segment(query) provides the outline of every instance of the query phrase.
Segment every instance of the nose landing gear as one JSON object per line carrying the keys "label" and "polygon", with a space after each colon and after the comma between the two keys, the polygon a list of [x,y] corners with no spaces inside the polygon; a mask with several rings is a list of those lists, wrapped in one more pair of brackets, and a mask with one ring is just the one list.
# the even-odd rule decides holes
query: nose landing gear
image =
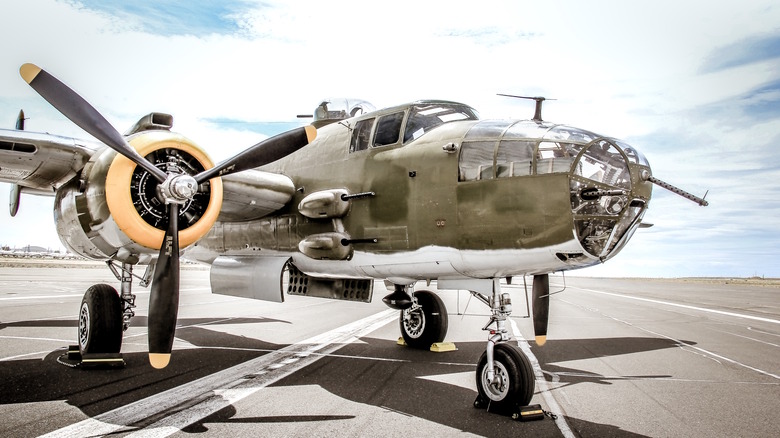
{"label": "nose landing gear", "polygon": [[501,294],[498,279],[494,279],[492,283],[491,297],[477,291],[470,291],[473,296],[490,307],[492,314],[490,321],[483,329],[490,332],[490,337],[486,346],[486,350],[481,356],[477,366],[476,375],[476,380],[478,395],[474,403],[475,407],[501,413],[507,413],[516,408],[528,405],[533,395],[535,387],[534,373],[529,359],[517,346],[507,342],[510,338],[506,324],[506,320],[511,314],[512,310],[510,297],[508,293]]}
{"label": "nose landing gear", "polygon": [[[439,280],[438,285],[439,290],[469,290],[472,295],[490,308],[492,314],[490,320],[482,329],[491,333],[484,352],[477,363],[476,380],[478,395],[474,403],[474,407],[502,414],[516,414],[520,408],[528,405],[533,396],[535,388],[535,376],[530,360],[517,345],[509,342],[511,338],[506,323],[513,309],[509,293],[501,293],[499,279],[475,279],[471,280]],[[407,345],[415,348],[428,349],[433,344],[443,341],[448,329],[448,318],[445,307],[440,297],[432,292],[424,290],[413,292],[413,285],[396,285],[395,291],[383,299],[391,308],[401,308],[400,327],[403,338]],[[405,309],[398,303],[405,304]]]}

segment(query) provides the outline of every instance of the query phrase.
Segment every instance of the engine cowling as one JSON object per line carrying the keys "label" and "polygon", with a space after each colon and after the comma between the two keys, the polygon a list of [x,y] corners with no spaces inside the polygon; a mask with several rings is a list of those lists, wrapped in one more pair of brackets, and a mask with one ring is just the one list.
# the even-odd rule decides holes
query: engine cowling
{"label": "engine cowling", "polygon": [[[74,252],[92,259],[114,259],[129,263],[143,262],[158,252],[167,226],[164,213],[165,205],[158,193],[158,183],[149,173],[108,147],[95,153],[79,175],[58,190],[55,200],[55,219],[58,233],[64,245]],[[163,130],[141,132],[128,137],[128,141],[139,153],[164,171],[173,171],[194,175],[215,165],[207,154],[193,142],[183,136]],[[198,195],[180,206],[179,224],[179,239],[181,248],[191,245],[208,232],[218,217],[222,201],[222,183],[220,178],[213,178],[202,185]]]}

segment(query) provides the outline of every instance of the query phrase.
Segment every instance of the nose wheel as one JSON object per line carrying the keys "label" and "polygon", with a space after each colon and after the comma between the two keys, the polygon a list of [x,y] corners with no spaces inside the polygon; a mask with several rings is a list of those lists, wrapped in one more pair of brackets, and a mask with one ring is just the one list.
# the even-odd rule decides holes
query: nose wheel
{"label": "nose wheel", "polygon": [[491,309],[492,315],[490,321],[483,329],[491,333],[486,345],[486,350],[481,356],[477,364],[476,377],[478,396],[474,402],[474,407],[500,413],[509,413],[529,404],[533,396],[535,385],[535,378],[533,369],[529,359],[516,345],[509,343],[510,337],[506,322],[512,311],[512,304],[509,294],[501,292],[498,280],[494,279],[489,286],[480,291],[470,291],[472,295]]}
{"label": "nose wheel", "polygon": [[[535,389],[535,375],[530,360],[516,344],[509,342],[511,338],[506,322],[512,311],[511,296],[507,293],[501,293],[499,279],[478,280],[467,283],[478,290],[469,290],[473,297],[487,305],[491,311],[490,321],[482,328],[490,334],[485,350],[478,362],[475,376],[478,395],[474,403],[474,407],[502,414],[520,415],[521,409],[530,403]],[[428,349],[435,343],[443,341],[448,329],[448,318],[444,304],[438,295],[425,289],[410,294],[412,286],[396,286],[396,290],[382,300],[392,308],[402,309],[399,322],[403,338],[407,345],[415,348]],[[447,285],[456,289],[459,284],[447,283]]]}
{"label": "nose wheel", "polygon": [[478,396],[474,403],[475,407],[497,412],[508,412],[516,407],[528,405],[533,395],[534,389],[534,376],[532,367],[529,360],[519,348],[507,343],[496,344],[493,353],[493,367],[492,378],[488,364],[487,351],[481,356],[477,366],[476,377]]}

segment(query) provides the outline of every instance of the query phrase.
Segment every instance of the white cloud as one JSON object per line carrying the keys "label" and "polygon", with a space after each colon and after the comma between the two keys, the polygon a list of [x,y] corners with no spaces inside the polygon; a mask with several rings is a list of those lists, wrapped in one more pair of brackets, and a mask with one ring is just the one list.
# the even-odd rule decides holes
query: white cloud
{"label": "white cloud", "polygon": [[[177,128],[220,158],[262,139],[260,134],[209,123],[204,120],[294,121],[296,114],[308,112],[324,96],[354,96],[384,106],[428,97],[468,102],[489,117],[531,117],[532,103],[494,96],[499,93],[544,95],[558,100],[545,103],[544,118],[629,140],[649,157],[655,175],[699,195],[709,188],[712,205],[704,210],[658,189],[646,218],[658,228],[640,231],[620,256],[594,271],[646,272],[650,275],[691,275],[732,270],[737,275],[753,275],[749,268],[780,257],[780,242],[769,224],[780,220],[777,154],[772,153],[780,136],[779,114],[770,109],[779,102],[778,58],[774,56],[780,9],[769,0],[726,4],[701,1],[582,2],[574,1],[529,2],[403,1],[371,6],[362,1],[240,2],[226,6],[237,25],[214,30],[192,15],[192,32],[186,35],[187,15],[178,15],[177,28],[166,32],[159,25],[171,11],[159,8],[160,17],[146,15],[154,27],[135,20],[127,8],[97,12],[71,2],[31,0],[4,5],[0,23],[0,38],[7,42],[0,64],[0,121],[10,128],[20,107],[31,117],[28,128],[81,137],[87,136],[39,98],[18,76],[18,66],[25,62],[36,62],[80,92],[121,131],[152,110],[173,113]],[[17,237],[4,225],[0,244]],[[769,266],[763,274],[780,276],[780,268]],[[758,44],[760,55],[743,53]],[[197,1],[186,14],[198,14]],[[0,203],[7,201],[3,186]],[[50,218],[50,210],[37,215]]]}

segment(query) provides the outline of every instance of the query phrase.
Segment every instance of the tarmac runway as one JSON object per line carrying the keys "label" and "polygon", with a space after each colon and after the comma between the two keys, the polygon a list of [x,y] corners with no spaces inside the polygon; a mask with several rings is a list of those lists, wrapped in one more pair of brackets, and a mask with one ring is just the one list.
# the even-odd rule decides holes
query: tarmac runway
{"label": "tarmac runway", "polygon": [[[123,340],[124,368],[88,370],[68,367],[61,358],[67,345],[75,343],[79,302],[85,289],[94,283],[118,284],[106,268],[0,268],[0,436],[345,436],[454,436],[780,436],[780,287],[748,285],[744,282],[605,279],[565,277],[566,289],[552,296],[548,342],[541,348],[522,339],[533,339],[532,321],[526,315],[522,278],[504,288],[512,294],[515,311],[512,320],[518,344],[536,360],[537,387],[532,401],[558,417],[524,423],[474,408],[476,363],[488,337],[481,329],[488,321],[488,309],[464,291],[441,293],[450,314],[447,341],[456,343],[457,352],[435,353],[398,346],[398,315],[381,302],[385,287],[377,282],[371,304],[288,296],[282,305],[210,294],[207,270],[186,269],[182,278],[182,296],[172,362],[165,370],[152,370],[146,359],[146,322],[148,290],[134,285],[138,298],[137,314]],[[562,276],[551,276],[552,291],[563,288]]]}

